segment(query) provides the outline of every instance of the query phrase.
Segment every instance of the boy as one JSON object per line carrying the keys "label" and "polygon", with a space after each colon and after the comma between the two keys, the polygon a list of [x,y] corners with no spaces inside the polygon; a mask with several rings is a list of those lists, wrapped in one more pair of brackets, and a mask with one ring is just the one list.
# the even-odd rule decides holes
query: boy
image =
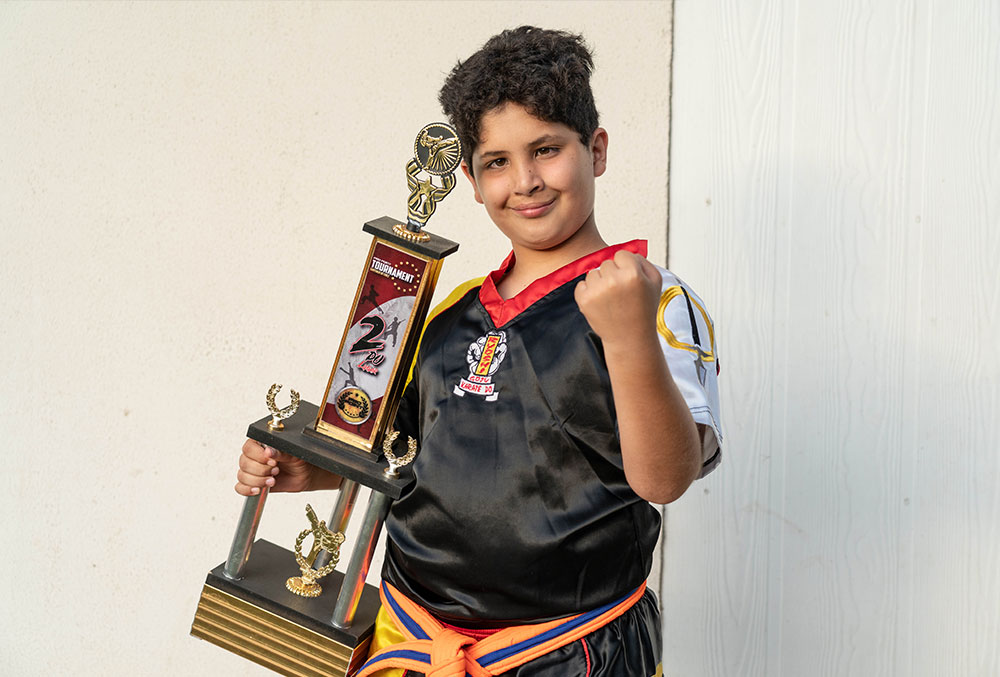
{"label": "boy", "polygon": [[[465,291],[429,322],[394,427],[420,441],[412,488],[393,505],[385,524],[388,537],[383,576],[383,604],[369,662],[360,675],[410,674],[622,677],[659,675],[660,631],[655,598],[644,587],[660,525],[658,512],[647,502],[670,503],[719,462],[720,450],[715,358],[711,322],[699,299],[674,276],[647,261],[642,240],[609,247],[600,236],[594,216],[594,180],[606,170],[608,135],[599,123],[589,83],[593,60],[580,36],[524,26],[497,35],[449,75],[439,97],[464,146],[462,169],[491,219],[511,242],[512,251],[499,269]],[[336,486],[338,479],[248,440],[241,456],[237,492],[250,496],[266,485],[276,491]]]}

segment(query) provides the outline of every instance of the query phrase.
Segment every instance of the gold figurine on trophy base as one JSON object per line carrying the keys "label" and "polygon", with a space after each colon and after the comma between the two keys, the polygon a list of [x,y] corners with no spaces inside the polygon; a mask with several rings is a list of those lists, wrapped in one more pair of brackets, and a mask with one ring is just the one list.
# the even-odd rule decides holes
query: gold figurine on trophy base
{"label": "gold figurine on trophy base", "polygon": [[[345,538],[344,534],[331,532],[324,521],[318,520],[311,506],[307,504],[306,513],[311,525],[310,529],[303,530],[296,539],[294,552],[296,561],[299,565],[302,575],[289,578],[286,582],[287,590],[304,597],[319,597],[323,589],[316,581],[333,571],[339,560],[339,549]],[[317,556],[323,550],[330,552],[332,556],[329,563],[317,570],[312,568]],[[308,556],[302,556],[302,543],[310,533],[314,539],[313,544]]]}

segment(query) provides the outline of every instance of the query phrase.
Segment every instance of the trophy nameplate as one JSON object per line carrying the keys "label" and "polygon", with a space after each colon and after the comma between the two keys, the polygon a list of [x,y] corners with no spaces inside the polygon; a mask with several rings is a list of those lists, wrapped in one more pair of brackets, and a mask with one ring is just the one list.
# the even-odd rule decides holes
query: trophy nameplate
{"label": "trophy nameplate", "polygon": [[[393,419],[410,367],[442,263],[441,258],[433,258],[443,249],[442,256],[451,253],[437,242],[417,243],[400,238],[395,229],[399,222],[384,218],[365,224],[365,230],[374,236],[344,335],[328,381],[326,393],[315,426],[315,432],[368,452],[379,449],[387,428]],[[438,251],[423,253],[436,244]]]}
{"label": "trophy nameplate", "polygon": [[[446,124],[425,125],[415,140],[414,157],[405,165],[409,192],[406,223],[386,216],[364,224],[363,230],[374,236],[320,406],[305,401],[292,389],[292,404],[280,409],[275,400],[282,386],[274,384],[266,397],[269,415],[251,424],[246,434],[254,440],[343,477],[331,518],[323,523],[307,505],[310,526],[296,538],[294,552],[255,537],[268,489],[245,500],[227,561],[212,570],[205,581],[191,633],[285,675],[353,675],[365,660],[379,606],[378,589],[364,583],[383,522],[392,500],[397,499],[413,479],[397,472],[417,455],[416,440],[407,439],[405,455],[392,453],[397,434],[390,429],[414,357],[444,257],[457,250],[458,244],[422,230],[440,200],[452,190],[462,150],[456,132]],[[372,490],[355,545],[343,545],[351,554],[344,574],[333,570],[360,485]],[[309,555],[303,555],[303,542],[312,535],[313,543]]]}

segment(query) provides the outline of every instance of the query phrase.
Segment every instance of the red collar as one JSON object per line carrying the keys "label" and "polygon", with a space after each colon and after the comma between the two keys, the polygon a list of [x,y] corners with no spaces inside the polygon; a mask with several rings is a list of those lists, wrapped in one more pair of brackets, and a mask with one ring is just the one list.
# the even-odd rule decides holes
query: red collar
{"label": "red collar", "polygon": [[499,328],[508,323],[523,311],[555,289],[583,274],[597,267],[604,261],[612,258],[617,251],[624,250],[643,256],[647,256],[647,241],[637,239],[622,244],[612,245],[582,257],[533,282],[511,299],[504,300],[497,290],[497,285],[512,266],[515,260],[513,251],[509,254],[498,269],[492,272],[484,279],[479,292],[480,301],[489,314],[495,326]]}

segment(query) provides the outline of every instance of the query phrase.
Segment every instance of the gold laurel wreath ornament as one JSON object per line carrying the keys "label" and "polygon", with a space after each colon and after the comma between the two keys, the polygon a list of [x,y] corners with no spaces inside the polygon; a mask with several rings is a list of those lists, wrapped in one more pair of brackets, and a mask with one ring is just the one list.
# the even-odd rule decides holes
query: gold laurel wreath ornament
{"label": "gold laurel wreath ornament", "polygon": [[[329,529],[324,521],[318,520],[311,506],[307,504],[306,513],[312,527],[302,531],[295,541],[295,557],[302,575],[288,578],[286,582],[286,588],[293,593],[305,597],[318,597],[322,592],[322,588],[316,581],[333,571],[339,560],[339,550],[345,539],[344,534],[340,532],[334,533]],[[326,550],[332,554],[329,563],[317,570],[311,567],[321,550]],[[314,538],[313,545],[307,557],[302,555],[302,543],[310,533]]]}
{"label": "gold laurel wreath ornament", "polygon": [[266,402],[269,410],[272,415],[272,419],[267,423],[268,429],[274,431],[280,431],[284,429],[282,421],[294,415],[298,408],[300,403],[300,396],[298,392],[290,389],[291,401],[289,405],[280,409],[276,406],[275,397],[284,385],[275,383],[270,388],[266,397]]}
{"label": "gold laurel wreath ornament", "polygon": [[416,455],[417,451],[417,441],[413,438],[408,436],[408,450],[406,454],[401,457],[397,457],[392,450],[392,445],[399,436],[399,431],[392,430],[386,437],[383,443],[383,452],[388,462],[389,466],[383,471],[386,476],[390,478],[399,478],[398,470],[412,462]]}

